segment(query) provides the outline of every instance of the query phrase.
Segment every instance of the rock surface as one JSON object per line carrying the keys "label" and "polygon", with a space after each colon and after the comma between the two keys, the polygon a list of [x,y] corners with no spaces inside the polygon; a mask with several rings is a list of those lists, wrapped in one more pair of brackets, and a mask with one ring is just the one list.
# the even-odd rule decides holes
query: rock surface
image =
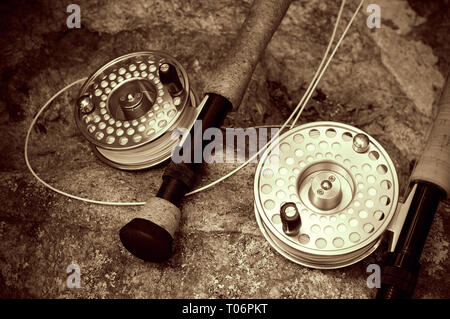
{"label": "rock surface", "polygon": [[[82,13],[82,29],[67,29],[65,4],[58,1],[5,1],[0,6],[2,35],[0,39],[1,52],[0,157],[0,297],[180,298],[372,298],[376,292],[366,286],[366,265],[382,261],[382,249],[355,265],[338,270],[313,270],[293,264],[274,252],[258,230],[253,211],[253,164],[212,189],[187,198],[183,204],[183,215],[173,257],[164,264],[148,264],[133,257],[120,245],[118,230],[135,215],[140,207],[108,207],[88,204],[63,197],[43,187],[27,172],[23,157],[24,138],[32,117],[48,98],[65,85],[88,75],[111,58],[132,51],[151,49],[167,51],[186,67],[196,92],[200,93],[207,75],[227,52],[250,6],[251,1],[180,1],[138,1],[78,0]],[[366,26],[367,12],[360,13],[318,87],[302,117],[301,123],[319,120],[334,120],[357,126],[376,138],[388,151],[396,166],[403,195],[411,168],[420,153],[436,110],[432,107],[438,96],[450,63],[448,1],[379,1],[382,11],[382,28],[371,30]],[[313,76],[328,42],[339,6],[339,1],[294,1],[256,70],[240,109],[227,117],[224,125],[239,127],[281,123],[298,102]],[[143,201],[158,190],[163,167],[131,173],[108,168],[98,160],[74,125],[72,107],[78,90],[74,88],[61,96],[39,120],[30,142],[30,158],[33,166],[45,181],[67,192],[91,198],[112,201]],[[449,298],[449,202],[443,202],[436,216],[422,258],[422,269],[415,294],[416,298]],[[214,180],[234,168],[237,164],[213,164],[206,167],[200,185]],[[66,288],[67,266],[73,263],[79,265],[81,272],[81,289]],[[357,4],[356,0],[348,1],[338,33],[342,32]]]}

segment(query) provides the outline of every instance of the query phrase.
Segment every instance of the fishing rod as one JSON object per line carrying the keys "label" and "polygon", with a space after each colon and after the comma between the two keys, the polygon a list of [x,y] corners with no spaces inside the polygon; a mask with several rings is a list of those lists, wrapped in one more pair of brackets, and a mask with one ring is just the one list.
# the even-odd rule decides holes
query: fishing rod
{"label": "fishing rod", "polygon": [[163,181],[155,197],[150,198],[137,216],[120,229],[120,238],[126,249],[136,256],[144,260],[156,262],[167,260],[171,255],[173,240],[179,225],[181,213],[179,206],[180,201],[193,186],[201,164],[195,161],[194,148],[199,146],[197,140],[202,141],[202,137],[205,130],[211,127],[220,127],[228,111],[237,108],[240,104],[254,70],[274,32],[278,27],[292,0],[273,1],[269,0],[255,0],[235,42],[224,61],[217,67],[215,72],[209,77],[209,81],[205,88],[205,96],[198,107],[199,111],[197,119],[202,121],[201,130],[196,130],[192,127],[188,138],[182,144],[183,151],[189,154],[190,161],[178,163],[171,161],[168,165],[163,175]]}
{"label": "fishing rod", "polygon": [[438,112],[423,152],[414,169],[410,178],[410,190],[407,203],[402,209],[404,213],[404,223],[395,245],[395,249],[391,249],[385,258],[384,264],[382,268],[381,287],[377,292],[376,299],[390,299],[411,298],[417,281],[420,267],[420,257],[435,214],[441,200],[448,198],[450,191],[450,82],[448,76],[438,103]]}
{"label": "fishing rod", "polygon": [[[364,1],[360,3],[328,58],[345,2],[342,1],[330,41],[319,67],[303,97],[277,134],[250,159],[223,177],[191,192],[202,163],[203,133],[209,128],[219,128],[228,111],[238,108],[259,59],[286,12],[291,1],[255,0],[236,41],[225,60],[214,71],[205,87],[205,94],[200,104],[191,88],[186,70],[176,59],[164,52],[145,51],[126,54],[103,65],[87,79],[78,80],[57,93],[41,108],[29,127],[25,143],[25,160],[32,174],[44,185],[66,196],[92,203],[111,205],[143,205],[142,210],[119,231],[120,239],[127,250],[144,261],[161,262],[171,257],[174,238],[181,218],[180,202],[183,197],[206,189],[229,177],[261,154],[254,177],[254,210],[257,223],[264,237],[277,252],[295,263],[316,269],[334,269],[348,266],[362,260],[376,250],[384,238],[390,237],[390,251],[383,266],[382,285],[377,298],[411,297],[417,279],[420,255],[439,201],[448,195],[450,188],[449,150],[450,92],[448,80],[439,103],[440,110],[426,148],[411,177],[411,191],[403,203],[399,203],[399,182],[393,161],[380,143],[359,128],[336,122],[313,122],[297,126],[295,124],[349,29]],[[154,166],[172,158],[165,170],[158,193],[146,202],[107,202],[84,198],[63,192],[44,182],[30,166],[27,153],[29,136],[34,124],[45,109],[59,93],[84,80],[75,109],[75,121],[81,133],[89,141],[96,156],[108,165],[125,170],[137,170]],[[180,162],[172,155],[181,151],[185,160]],[[174,132],[181,128],[189,133],[174,137]],[[201,129],[196,128],[196,120],[201,120]]]}

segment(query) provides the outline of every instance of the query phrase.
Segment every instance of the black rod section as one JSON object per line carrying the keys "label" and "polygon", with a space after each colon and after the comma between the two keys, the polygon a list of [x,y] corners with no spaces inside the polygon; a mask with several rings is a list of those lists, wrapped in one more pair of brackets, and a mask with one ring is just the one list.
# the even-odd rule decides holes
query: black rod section
{"label": "black rod section", "polygon": [[182,152],[188,152],[189,162],[176,163],[172,160],[166,169],[163,175],[163,183],[155,196],[165,199],[176,205],[177,205],[187,192],[192,188],[195,183],[195,174],[202,163],[197,160],[194,153],[200,151],[203,155],[203,134],[206,129],[214,127],[220,127],[228,112],[232,108],[232,104],[225,98],[216,94],[209,94],[208,99],[199,115],[197,120],[201,120],[201,129],[195,128],[199,123],[194,124],[189,133],[189,137],[182,146]]}
{"label": "black rod section", "polygon": [[394,252],[387,254],[382,268],[381,285],[377,292],[376,299],[410,299],[415,288],[420,267],[420,257],[436,211],[440,201],[444,195],[442,189],[433,184],[419,182],[412,201]]}

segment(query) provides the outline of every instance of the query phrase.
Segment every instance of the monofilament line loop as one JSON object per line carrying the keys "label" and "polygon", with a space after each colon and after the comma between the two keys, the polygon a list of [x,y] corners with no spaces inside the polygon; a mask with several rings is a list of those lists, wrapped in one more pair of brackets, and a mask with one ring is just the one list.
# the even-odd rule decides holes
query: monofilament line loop
{"label": "monofilament line loop", "polygon": [[[332,35],[320,64],[312,80],[300,101],[287,120],[281,126],[279,131],[255,154],[246,161],[236,168],[220,178],[208,184],[190,192],[184,196],[192,195],[210,188],[230,177],[247,165],[263,152],[279,135],[288,125],[294,116],[296,117],[290,126],[290,130],[294,127],[305,107],[315,89],[332,60],[363,4],[364,0],[361,1],[350,20],[328,59],[327,56],[331,48],[346,0],[342,0],[338,15],[335,24]],[[73,82],[57,92],[42,106],[32,121],[28,129],[25,140],[24,153],[25,162],[27,167],[31,173],[41,184],[55,192],[64,196],[89,203],[113,206],[136,206],[145,205],[146,202],[115,202],[95,200],[74,195],[60,190],[41,179],[31,166],[28,156],[28,149],[30,134],[40,116],[54,100],[67,90],[80,83],[85,82],[88,78],[83,78]]]}

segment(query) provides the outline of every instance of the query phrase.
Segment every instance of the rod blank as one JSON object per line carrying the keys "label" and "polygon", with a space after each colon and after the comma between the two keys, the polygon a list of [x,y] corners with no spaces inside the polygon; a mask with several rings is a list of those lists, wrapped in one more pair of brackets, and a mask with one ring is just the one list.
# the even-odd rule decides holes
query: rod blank
{"label": "rod blank", "polygon": [[225,59],[211,76],[209,82],[206,86],[204,92],[207,93],[214,93],[222,96],[230,101],[234,109],[238,108],[245,92],[254,70],[271,38],[281,22],[292,0],[255,0],[252,6],[251,10],[242,27],[238,38]]}
{"label": "rod blank", "polygon": [[[239,35],[224,61],[220,63],[216,71],[209,78],[209,83],[205,91],[208,95],[208,99],[199,116],[202,121],[202,129],[220,126],[228,111],[231,107],[238,108],[254,70],[273,34],[283,18],[292,0],[255,0],[249,14],[242,27]],[[197,173],[197,165],[182,163],[175,164],[171,162],[163,175],[163,182],[156,197],[151,198],[136,217],[123,227],[120,231],[120,237],[123,244],[134,255],[144,260],[158,262],[168,259],[171,255],[174,236],[179,226],[181,212],[177,206],[180,200],[190,188],[191,180]],[[196,135],[191,129],[191,136]],[[193,156],[192,150],[188,150],[191,154]]]}

